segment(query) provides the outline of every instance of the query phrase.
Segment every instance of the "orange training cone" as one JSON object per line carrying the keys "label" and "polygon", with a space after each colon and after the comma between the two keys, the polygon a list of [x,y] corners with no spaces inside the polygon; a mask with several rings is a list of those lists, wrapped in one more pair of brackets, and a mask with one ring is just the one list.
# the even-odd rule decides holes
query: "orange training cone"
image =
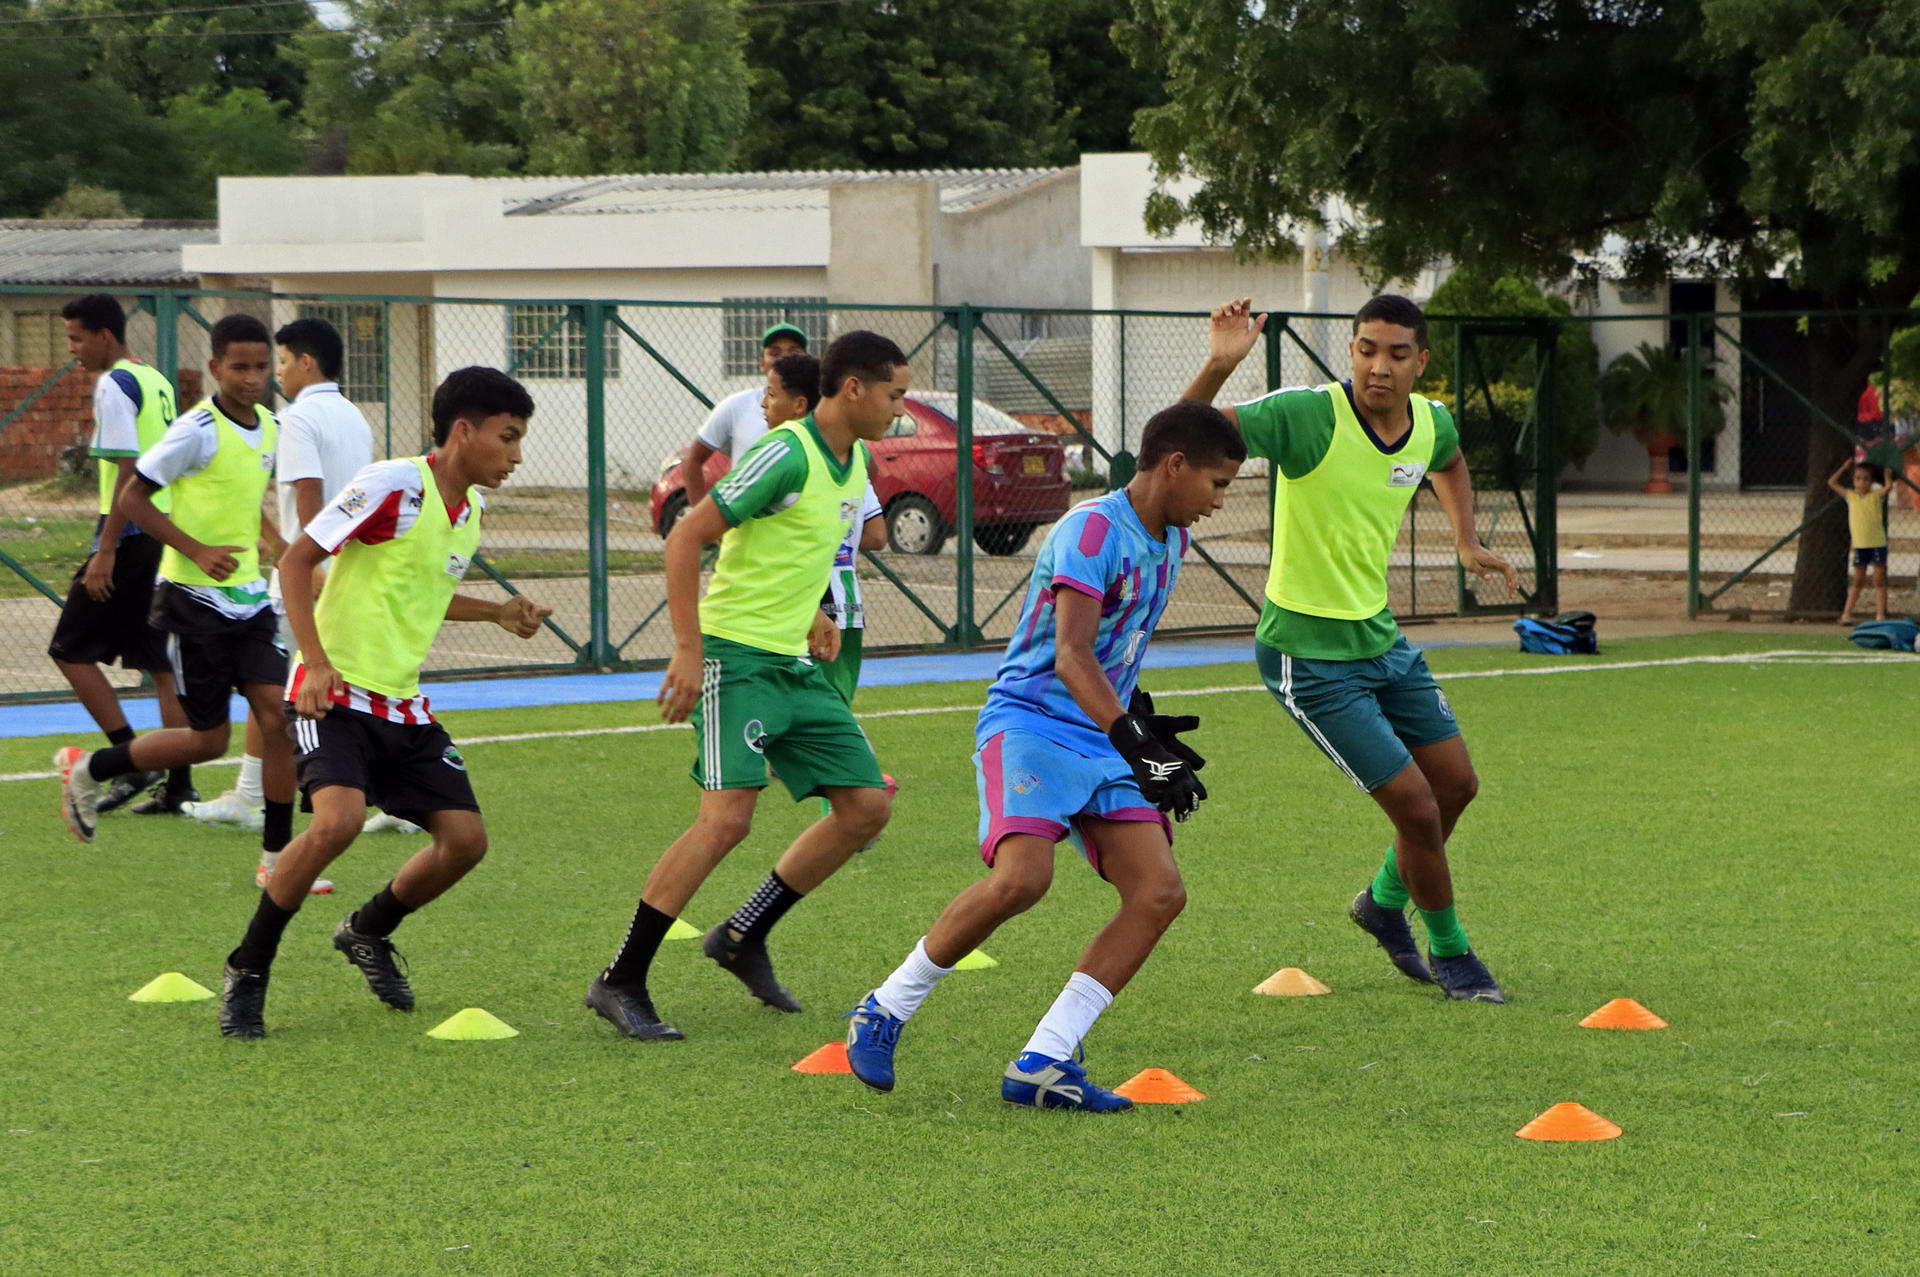
{"label": "orange training cone", "polygon": [[815,1074],[827,1074],[834,1073],[851,1074],[845,1041],[836,1041],[823,1046],[810,1053],[792,1066],[793,1071]]}
{"label": "orange training cone", "polygon": [[1149,1067],[1115,1088],[1115,1092],[1139,1103],[1158,1103],[1177,1104],[1203,1100],[1205,1096],[1167,1070]]}
{"label": "orange training cone", "polygon": [[1650,1030],[1668,1027],[1668,1023],[1631,998],[1615,998],[1580,1021],[1579,1026],[1599,1029]]}
{"label": "orange training cone", "polygon": [[1563,1102],[1554,1105],[1515,1133],[1521,1138],[1540,1141],[1567,1142],[1608,1140],[1622,1135],[1622,1128],[1579,1104],[1572,1102]]}
{"label": "orange training cone", "polygon": [[1313,996],[1331,993],[1330,987],[1298,968],[1291,967],[1282,969],[1252,989],[1254,993],[1279,996]]}

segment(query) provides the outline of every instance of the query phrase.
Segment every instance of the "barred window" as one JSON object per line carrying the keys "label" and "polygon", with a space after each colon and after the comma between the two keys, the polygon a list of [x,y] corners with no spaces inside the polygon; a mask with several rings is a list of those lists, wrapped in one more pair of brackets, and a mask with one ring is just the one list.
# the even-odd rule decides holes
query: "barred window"
{"label": "barred window", "polygon": [[749,376],[758,373],[762,333],[774,324],[791,323],[806,333],[808,349],[817,354],[823,347],[828,334],[828,316],[824,308],[826,297],[777,297],[773,298],[723,298],[723,374],[728,377]]}
{"label": "barred window", "polygon": [[298,308],[298,318],[319,318],[332,325],[341,336],[344,348],[343,366],[339,382],[343,395],[357,403],[383,403],[387,397],[387,357],[384,307],[378,303],[349,303],[343,304],[301,303]]}
{"label": "barred window", "polygon": [[[522,379],[580,379],[586,376],[586,340],[584,323],[564,304],[513,304],[509,309],[508,370]],[[613,379],[619,376],[619,329],[612,324],[611,307],[605,331],[605,377]]]}
{"label": "barred window", "polygon": [[58,311],[19,311],[12,314],[11,348],[4,362],[15,366],[38,368],[63,366],[70,357],[67,349],[65,323]]}

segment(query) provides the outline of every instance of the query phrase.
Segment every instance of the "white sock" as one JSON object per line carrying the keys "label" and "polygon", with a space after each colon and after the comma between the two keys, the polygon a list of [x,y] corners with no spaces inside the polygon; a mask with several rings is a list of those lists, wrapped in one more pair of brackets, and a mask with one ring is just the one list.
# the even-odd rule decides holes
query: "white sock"
{"label": "white sock", "polygon": [[240,798],[249,805],[258,806],[265,802],[262,777],[263,765],[261,758],[248,754],[244,754],[240,766],[236,790]]}
{"label": "white sock", "polygon": [[270,852],[262,850],[259,865],[271,875],[275,868],[280,855],[280,852]]}
{"label": "white sock", "polygon": [[1112,1003],[1114,995],[1091,976],[1075,971],[1023,1049],[1022,1054],[1035,1053],[1050,1059],[1066,1059],[1072,1056],[1101,1013]]}
{"label": "white sock", "polygon": [[874,993],[877,1003],[889,1014],[902,1021],[908,1020],[920,1007],[935,987],[954,968],[943,968],[933,963],[926,953],[924,936],[905,960]]}

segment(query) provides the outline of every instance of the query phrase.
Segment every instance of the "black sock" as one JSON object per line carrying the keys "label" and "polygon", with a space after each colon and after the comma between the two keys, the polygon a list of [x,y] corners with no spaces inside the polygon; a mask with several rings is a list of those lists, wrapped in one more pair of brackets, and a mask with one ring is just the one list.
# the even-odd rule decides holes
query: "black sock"
{"label": "black sock", "polygon": [[415,910],[395,897],[391,881],[357,911],[349,925],[358,934],[376,937],[388,937],[406,916]]}
{"label": "black sock", "polygon": [[122,727],[104,732],[110,745],[120,745],[129,743],[137,737],[134,731],[130,726],[124,725]]}
{"label": "black sock", "polygon": [[241,943],[228,957],[229,964],[240,970],[264,974],[271,966],[284,930],[297,911],[283,909],[273,901],[267,891],[263,890],[256,912]]}
{"label": "black sock", "polygon": [[293,802],[277,802],[267,799],[264,804],[264,822],[262,838],[263,850],[270,853],[279,852],[291,841],[291,826],[293,810]]}
{"label": "black sock", "polygon": [[88,769],[94,780],[105,781],[136,771],[130,756],[131,743],[123,742],[111,745],[104,749],[93,751],[88,760]]}
{"label": "black sock", "polygon": [[171,768],[168,773],[166,792],[173,797],[182,797],[192,790],[191,766]]}
{"label": "black sock", "polygon": [[651,962],[674,919],[642,901],[638,903],[633,920],[620,950],[601,977],[609,984],[644,991]]}
{"label": "black sock", "polygon": [[782,880],[776,872],[770,872],[766,879],[728,921],[728,928],[744,940],[764,940],[765,936],[786,912],[803,897]]}

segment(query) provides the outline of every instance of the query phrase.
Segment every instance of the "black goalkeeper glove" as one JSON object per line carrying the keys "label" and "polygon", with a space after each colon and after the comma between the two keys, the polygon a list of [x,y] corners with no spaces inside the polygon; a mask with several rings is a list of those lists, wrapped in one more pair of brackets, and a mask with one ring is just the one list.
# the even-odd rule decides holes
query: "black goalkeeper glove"
{"label": "black goalkeeper glove", "polygon": [[1177,738],[1182,733],[1196,730],[1201,723],[1198,715],[1174,716],[1156,714],[1152,696],[1144,688],[1136,687],[1128,704],[1128,712],[1142,718],[1150,731],[1158,740],[1196,772],[1205,767],[1207,761],[1195,750]]}
{"label": "black goalkeeper glove", "polygon": [[1160,810],[1172,814],[1176,821],[1185,822],[1208,795],[1189,763],[1155,735],[1140,716],[1129,713],[1117,718],[1109,732],[1109,739],[1131,768],[1143,796]]}

